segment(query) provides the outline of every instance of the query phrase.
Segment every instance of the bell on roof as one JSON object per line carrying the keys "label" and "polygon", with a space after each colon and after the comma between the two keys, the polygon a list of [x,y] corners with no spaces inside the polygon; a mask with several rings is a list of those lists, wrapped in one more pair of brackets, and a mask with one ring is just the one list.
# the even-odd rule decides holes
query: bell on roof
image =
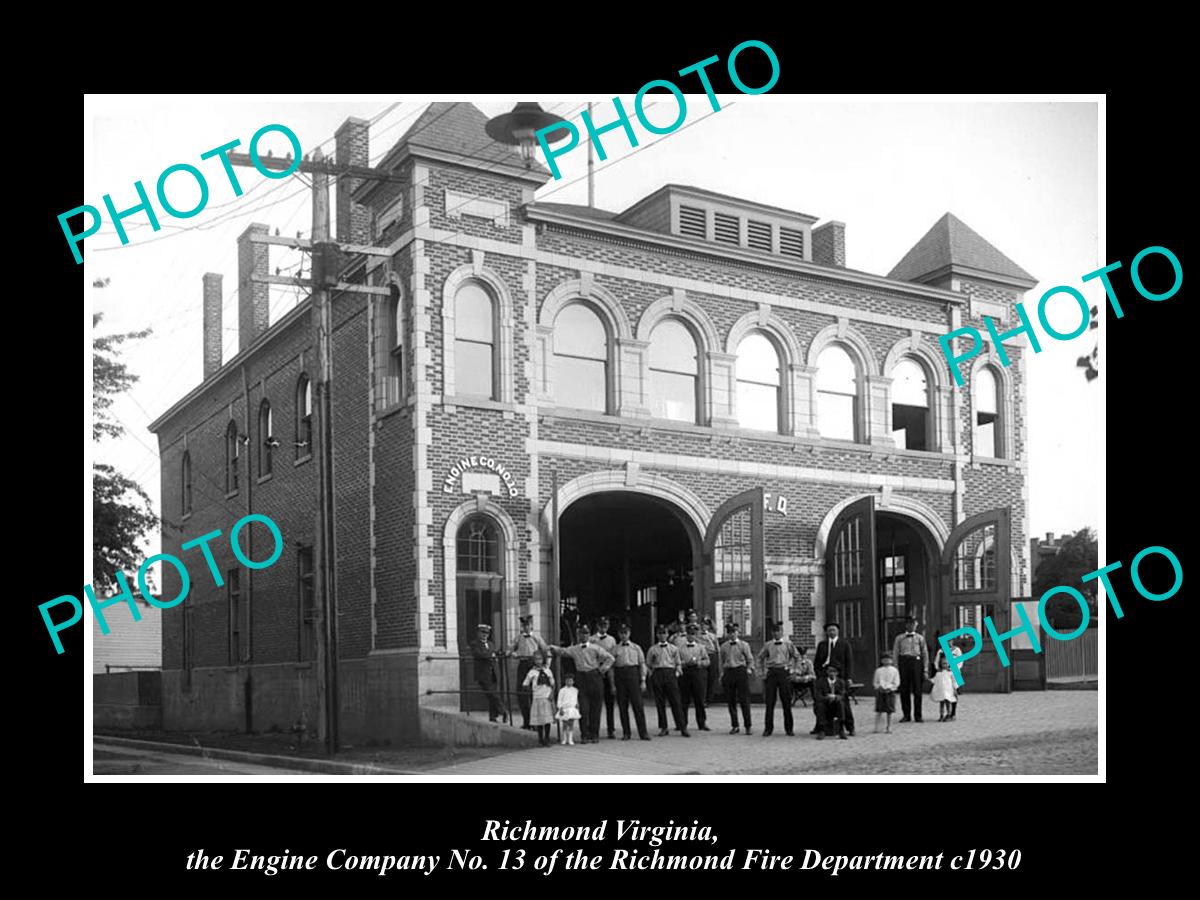
{"label": "bell on roof", "polygon": [[489,120],[485,127],[486,132],[494,141],[511,146],[518,146],[527,168],[531,168],[538,143],[535,136],[537,132],[550,126],[559,125],[565,130],[568,123],[560,117],[545,111],[535,102],[518,102],[510,112],[495,117]]}

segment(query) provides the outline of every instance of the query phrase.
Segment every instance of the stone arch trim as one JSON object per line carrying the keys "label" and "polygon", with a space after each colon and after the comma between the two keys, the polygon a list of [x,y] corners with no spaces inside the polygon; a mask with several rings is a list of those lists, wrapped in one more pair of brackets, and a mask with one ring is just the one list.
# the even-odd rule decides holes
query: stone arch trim
{"label": "stone arch trim", "polygon": [[442,533],[445,636],[445,649],[456,649],[458,640],[457,601],[457,532],[465,520],[473,515],[479,514],[492,520],[500,530],[503,538],[504,617],[507,634],[516,634],[519,610],[519,581],[517,568],[519,563],[519,533],[515,523],[507,511],[489,497],[467,500],[452,510],[448,516]]}
{"label": "stone arch trim", "polygon": [[726,354],[736,356],[738,346],[743,338],[751,331],[761,331],[771,336],[782,350],[785,358],[781,362],[781,366],[800,365],[803,360],[802,351],[793,331],[773,312],[764,312],[761,308],[743,315],[732,325],[726,341]]}
{"label": "stone arch trim", "polygon": [[819,565],[824,563],[827,545],[832,527],[838,515],[851,504],[869,496],[876,497],[876,511],[901,515],[915,521],[924,527],[934,540],[936,552],[940,555],[950,535],[950,530],[940,515],[932,507],[920,500],[894,493],[886,500],[881,493],[861,493],[846,498],[833,505],[823,519],[818,529],[814,545],[814,559]]}
{"label": "stone arch trim", "polygon": [[689,299],[678,300],[673,296],[667,296],[659,299],[648,306],[639,319],[636,334],[637,340],[648,342],[655,326],[664,319],[674,317],[690,324],[702,344],[700,353],[717,352],[721,351],[721,343],[715,325],[700,305]]}
{"label": "stone arch trim", "polygon": [[934,387],[949,387],[948,372],[944,364],[944,357],[932,349],[918,334],[917,336],[903,338],[895,343],[888,352],[883,365],[882,375],[890,378],[895,367],[907,356],[919,361],[923,366]]}
{"label": "stone arch trim", "polygon": [[599,312],[606,323],[612,340],[627,340],[632,338],[632,332],[628,318],[619,301],[606,289],[591,282],[586,283],[581,279],[571,279],[561,283],[550,291],[542,302],[538,317],[539,326],[552,329],[558,313],[569,303],[579,301],[590,301]]}
{"label": "stone arch trim", "polygon": [[[558,507],[560,516],[575,501],[592,494],[614,491],[642,494],[667,501],[681,511],[694,534],[693,539],[703,540],[711,518],[711,512],[703,500],[690,489],[662,475],[651,472],[640,472],[636,484],[629,485],[625,470],[609,470],[580,475],[558,488]],[[553,539],[552,503],[547,503],[540,517],[543,545],[550,546]]]}
{"label": "stone arch trim", "polygon": [[442,293],[443,344],[443,393],[450,396],[455,393],[454,340],[454,320],[455,312],[453,300],[458,289],[468,281],[477,281],[487,287],[498,305],[498,330],[497,335],[499,358],[498,399],[502,402],[514,402],[514,355],[513,346],[514,314],[511,294],[502,277],[484,265],[465,264],[452,271],[443,284]]}
{"label": "stone arch trim", "polygon": [[476,267],[470,264],[465,264],[452,271],[443,284],[443,311],[449,310],[448,316],[453,319],[453,308],[451,304],[446,303],[446,299],[452,299],[459,288],[465,283],[473,280],[485,284],[496,298],[499,305],[499,316],[501,327],[512,325],[513,309],[511,294],[503,279],[496,273],[485,266],[480,267],[476,272]]}
{"label": "stone arch trim", "polygon": [[817,361],[821,352],[832,344],[837,343],[845,345],[856,359],[863,376],[879,376],[878,365],[869,343],[855,328],[844,323],[834,323],[820,330],[813,338],[808,350],[807,365],[813,369],[817,368]]}

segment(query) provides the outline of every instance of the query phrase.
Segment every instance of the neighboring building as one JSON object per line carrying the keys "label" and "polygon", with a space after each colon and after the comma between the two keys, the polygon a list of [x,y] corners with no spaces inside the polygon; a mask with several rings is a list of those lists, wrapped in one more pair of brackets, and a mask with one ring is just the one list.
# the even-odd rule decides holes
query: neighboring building
{"label": "neighboring building", "polygon": [[107,635],[102,634],[98,618],[92,616],[93,646],[93,674],[101,674],[139,670],[159,670],[162,663],[162,639],[161,610],[151,605],[139,595],[135,597],[141,621],[134,621],[126,606],[113,606],[104,618],[110,630]]}
{"label": "neighboring building", "polygon": [[[348,740],[407,738],[418,733],[418,704],[451,706],[471,680],[457,657],[481,620],[505,643],[526,610],[551,638],[554,529],[559,527],[559,590],[564,618],[627,617],[641,642],[684,607],[741,623],[756,645],[771,620],[811,648],[827,621],[839,620],[859,659],[855,680],[864,681],[908,612],[917,614],[928,637],[991,616],[1006,629],[1013,596],[1029,596],[1025,339],[1005,344],[1013,365],[1002,367],[991,349],[969,365],[970,385],[958,390],[938,349],[937,336],[992,315],[1004,330],[1018,323],[1013,307],[1036,281],[954,216],[942,217],[886,277],[847,269],[843,223],[685,186],[667,185],[620,213],[533,200],[549,173],[485,137],[483,114],[468,103],[435,103],[379,163],[404,176],[405,185],[369,181],[338,192],[338,239],[388,247],[391,257],[354,257],[342,278],[389,289],[387,294],[333,294],[333,438],[341,732]],[[315,722],[313,552],[316,470],[310,459],[312,344],[308,300],[267,326],[267,245],[250,240],[268,227],[252,224],[239,240],[239,353],[221,365],[221,276],[204,276],[205,381],[152,424],[161,453],[163,512],[183,525],[163,534],[163,553],[253,511],[271,515],[286,537],[284,556],[268,570],[241,570],[223,540],[212,543],[227,586],[215,589],[196,551],[190,599],[163,613],[164,717],[167,728],[292,726],[302,710]],[[350,119],[337,132],[337,159],[366,165],[367,123]],[[1008,690],[1011,677],[988,648],[971,663],[972,688]],[[178,575],[166,566],[164,596],[178,593]]]}
{"label": "neighboring building", "polygon": [[1043,562],[1056,556],[1061,550],[1064,544],[1072,538],[1073,534],[1065,534],[1056,539],[1053,532],[1047,532],[1044,541],[1036,537],[1030,538],[1030,545],[1031,585],[1036,578],[1037,572]]}

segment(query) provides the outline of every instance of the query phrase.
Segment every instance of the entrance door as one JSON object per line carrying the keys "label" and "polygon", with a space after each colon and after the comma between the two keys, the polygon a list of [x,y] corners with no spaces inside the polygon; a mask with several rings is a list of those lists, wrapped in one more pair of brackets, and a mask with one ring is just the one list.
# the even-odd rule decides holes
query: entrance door
{"label": "entrance door", "polygon": [[866,497],[849,505],[835,519],[826,551],[825,577],[826,583],[826,623],[837,622],[840,628],[840,638],[848,641],[853,655],[853,681],[867,684],[876,665],[879,651],[879,624],[883,618],[883,611],[878,608],[879,598],[877,583],[874,497]]}
{"label": "entrance door", "polygon": [[[1005,506],[970,517],[952,531],[943,551],[941,562],[942,594],[949,620],[943,623],[942,633],[964,627],[973,627],[983,634],[983,646],[980,653],[967,662],[961,672],[966,690],[1007,692],[1011,690],[1011,669],[1003,667],[983,624],[984,617],[990,616],[998,633],[1006,632],[1010,626],[1010,510]],[[1030,646],[1028,639],[1023,634],[1005,644],[1010,660],[1015,656],[1013,651]],[[930,634],[930,653],[935,656],[938,648]]]}
{"label": "entrance door", "polygon": [[[502,602],[501,579],[497,576],[459,575],[458,580],[459,631],[460,683],[464,689],[460,706],[463,711],[478,710],[488,710],[487,700],[479,691],[474,674],[474,663],[469,644],[477,637],[478,624],[490,624],[492,628],[491,643],[499,650],[503,638],[502,625]],[[501,676],[500,667],[502,663],[498,660],[496,664],[497,679]]]}
{"label": "entrance door", "polygon": [[764,498],[762,488],[756,488],[730,498],[714,514],[705,537],[703,552],[705,576],[704,610],[712,616],[714,625],[719,635],[723,635],[725,623],[731,621],[738,625],[744,638],[756,653],[764,638],[765,596],[765,575],[763,525]]}
{"label": "entrance door", "polygon": [[[457,537],[456,580],[461,699],[460,706],[463,711],[487,710],[487,700],[479,690],[474,674],[474,663],[469,644],[477,638],[479,624],[491,625],[491,643],[496,650],[504,649],[506,638],[503,617],[503,599],[502,544],[499,531],[494,522],[485,516],[473,515],[461,525]],[[504,678],[499,659],[496,663],[497,679]]]}

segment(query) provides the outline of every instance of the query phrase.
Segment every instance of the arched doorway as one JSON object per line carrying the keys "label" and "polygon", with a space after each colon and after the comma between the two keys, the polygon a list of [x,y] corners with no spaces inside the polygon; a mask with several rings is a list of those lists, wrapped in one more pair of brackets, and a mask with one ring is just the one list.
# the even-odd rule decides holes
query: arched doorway
{"label": "arched doorway", "polygon": [[874,497],[868,496],[848,504],[838,513],[830,530],[825,552],[826,623],[837,622],[853,653],[853,680],[867,685],[883,651],[890,650],[910,614],[916,618],[929,643],[931,656],[935,652],[934,635],[943,629],[944,613],[939,578],[939,545],[928,528],[914,517],[892,510],[880,510]]}
{"label": "arched doorway", "polygon": [[[1001,507],[968,518],[943,536],[930,530],[941,523],[918,504],[893,497],[889,505],[882,509],[876,496],[868,495],[849,502],[832,515],[825,543],[825,622],[838,622],[854,654],[854,681],[867,683],[881,653],[890,647],[908,615],[915,615],[928,643],[931,661],[938,649],[937,636],[965,627],[978,628],[984,617],[990,617],[999,631],[1008,629],[1010,602],[1010,510]],[[978,690],[1001,691],[1011,690],[1011,674],[989,643],[964,667],[963,674]],[[1022,647],[1014,640],[1015,651]]]}
{"label": "arched doorway", "polygon": [[[937,551],[927,530],[914,520],[902,515],[880,512],[876,516],[876,543],[877,612],[881,640],[880,651],[893,646],[895,638],[904,630],[906,618],[911,615],[915,617],[929,644],[931,655],[935,653],[935,637],[942,629],[943,614],[937,583]],[[878,659],[865,661],[864,674],[869,674],[878,663]]]}
{"label": "arched doorway", "polygon": [[496,647],[500,647],[505,637],[504,608],[504,581],[505,551],[502,532],[495,520],[481,512],[467,516],[459,525],[455,538],[455,578],[460,666],[460,683],[465,689],[462,694],[461,707],[464,711],[487,708],[486,698],[471,691],[475,688],[474,665],[468,644],[475,639],[479,624],[489,624],[492,629],[491,638]]}
{"label": "arched doorway", "polygon": [[702,572],[700,562],[700,537],[689,517],[668,500],[638,492],[614,490],[589,494],[576,500],[560,513],[560,542],[559,585],[561,621],[551,635],[561,643],[573,641],[579,622],[590,624],[601,615],[608,616],[613,632],[622,621],[630,623],[633,641],[645,646],[652,642],[656,624],[673,622],[680,611],[690,608],[702,609]]}

